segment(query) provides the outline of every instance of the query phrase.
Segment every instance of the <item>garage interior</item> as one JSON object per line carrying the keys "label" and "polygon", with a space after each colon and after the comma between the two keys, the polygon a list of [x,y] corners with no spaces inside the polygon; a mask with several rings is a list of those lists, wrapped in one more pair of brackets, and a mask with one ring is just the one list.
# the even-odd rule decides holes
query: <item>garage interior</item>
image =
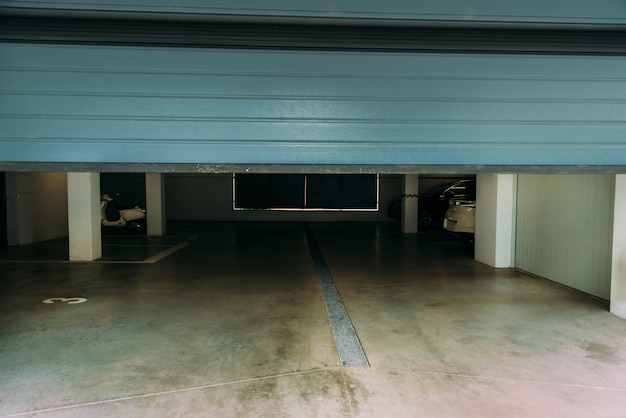
{"label": "garage interior", "polygon": [[[568,7],[532,0],[514,6],[496,1],[428,4],[399,0],[386,5],[353,0],[331,5],[321,2],[306,7],[274,0],[264,4],[139,0],[128,6],[100,0],[79,5],[61,0],[6,0],[0,8],[0,222],[0,276],[0,417],[182,416],[499,417],[591,416],[623,417],[626,406],[626,221],[619,215],[626,212],[626,47],[626,14],[619,0],[607,0],[603,8],[580,5]],[[464,245],[437,228],[418,228],[421,194],[432,185],[456,178],[476,179],[475,245]],[[102,226],[102,193],[146,209],[146,228],[141,232]],[[391,206],[399,210],[399,220],[389,216]],[[242,187],[244,176],[260,176]]]}
{"label": "garage interior", "polygon": [[[624,320],[609,313],[609,301],[590,292],[606,291],[608,259],[597,261],[607,250],[599,245],[612,224],[606,212],[614,177],[607,175],[518,175],[518,187],[529,188],[547,205],[577,203],[589,223],[576,225],[591,241],[562,246],[548,257],[570,259],[584,244],[587,255],[542,276],[515,268],[495,268],[475,260],[473,250],[433,229],[409,235],[382,211],[361,214],[370,219],[315,219],[315,213],[256,211],[251,219],[198,219],[198,205],[214,218],[222,205],[232,209],[232,194],[218,200],[220,182],[232,184],[232,175],[166,175],[167,211],[178,219],[168,221],[166,235],[102,234],[103,256],[94,262],[68,262],[67,221],[56,238],[10,247],[0,255],[2,313],[1,416],[368,416],[620,416],[626,404],[623,377],[626,370]],[[51,197],[68,194],[64,173],[22,173],[16,177],[32,178],[32,201],[61,206],[53,210],[33,206],[32,234],[39,238],[51,233],[51,218],[67,219],[67,199]],[[323,291],[316,245],[361,349],[365,363],[349,364],[354,357],[341,351],[350,345],[336,335]],[[518,210],[518,225],[531,215],[543,221],[538,233],[550,235],[573,223],[559,211],[548,210],[532,215],[532,208]],[[105,184],[138,195],[144,175],[102,174]],[[561,278],[589,277],[588,268],[599,278],[586,293],[556,282]],[[517,245],[527,265],[550,266],[528,252],[525,232],[518,231]],[[382,201],[398,195],[402,176],[390,176],[380,183],[395,192],[381,191]],[[192,177],[186,199],[181,180]],[[449,178],[435,174],[423,184]],[[590,234],[603,235],[596,243]]]}

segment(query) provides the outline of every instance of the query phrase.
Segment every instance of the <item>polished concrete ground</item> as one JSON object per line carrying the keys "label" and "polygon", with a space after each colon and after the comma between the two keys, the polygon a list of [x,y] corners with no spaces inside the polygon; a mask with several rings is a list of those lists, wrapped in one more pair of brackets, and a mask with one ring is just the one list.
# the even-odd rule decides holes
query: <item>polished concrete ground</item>
{"label": "polished concrete ground", "polygon": [[66,250],[62,240],[12,251],[0,255],[0,416],[75,417],[582,417],[626,417],[626,320],[610,315],[606,303],[555,284],[511,270],[496,270],[475,262],[464,247],[433,232],[410,237],[399,233],[395,224],[311,224],[312,229],[371,367],[341,368],[302,223],[183,223],[169,225],[167,238],[105,236],[103,261],[95,263],[62,263]]}

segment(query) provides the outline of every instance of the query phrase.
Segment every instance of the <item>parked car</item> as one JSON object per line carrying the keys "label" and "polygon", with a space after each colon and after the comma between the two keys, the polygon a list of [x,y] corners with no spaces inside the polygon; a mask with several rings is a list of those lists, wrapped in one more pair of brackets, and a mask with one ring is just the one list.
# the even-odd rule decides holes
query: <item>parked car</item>
{"label": "parked car", "polygon": [[[418,225],[420,229],[424,229],[442,226],[444,216],[450,204],[450,200],[474,201],[476,192],[476,183],[475,179],[457,179],[457,180],[441,183],[434,186],[422,193],[418,194]],[[388,216],[397,220],[401,219],[401,200],[398,199],[391,202],[388,208]]]}
{"label": "parked car", "polygon": [[475,227],[475,215],[476,205],[474,201],[453,200],[445,214],[443,224],[443,228],[446,232],[452,234],[464,244],[469,245],[474,245]]}

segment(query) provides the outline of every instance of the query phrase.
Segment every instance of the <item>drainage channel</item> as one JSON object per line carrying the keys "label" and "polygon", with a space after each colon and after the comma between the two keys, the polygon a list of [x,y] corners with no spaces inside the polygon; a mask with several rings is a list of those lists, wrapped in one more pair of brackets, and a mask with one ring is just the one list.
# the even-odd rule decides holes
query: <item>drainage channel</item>
{"label": "drainage channel", "polygon": [[320,285],[323,298],[340,361],[343,367],[369,367],[369,363],[357,335],[322,253],[316,240],[310,225],[306,224],[305,231],[311,255]]}

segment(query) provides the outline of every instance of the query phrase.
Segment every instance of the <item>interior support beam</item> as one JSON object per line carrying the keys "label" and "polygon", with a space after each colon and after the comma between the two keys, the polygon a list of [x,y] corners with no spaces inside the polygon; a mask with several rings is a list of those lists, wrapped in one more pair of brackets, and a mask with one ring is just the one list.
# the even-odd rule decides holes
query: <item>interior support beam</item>
{"label": "interior support beam", "polygon": [[417,164],[413,165],[399,164],[234,164],[212,163],[146,163],[134,162],[130,163],[100,162],[12,162],[0,161],[0,171],[11,172],[83,172],[87,171],[105,173],[152,173],[217,174],[248,173],[317,174],[420,174],[418,173],[473,175],[479,173],[486,173],[490,174],[501,173],[551,174],[619,174],[626,173],[626,165],[481,165]]}
{"label": "interior support beam", "polygon": [[165,188],[164,175],[161,173],[146,173],[145,176],[146,200],[146,209],[147,231],[147,236],[161,236],[165,234],[166,229],[165,220]]}
{"label": "interior support beam", "polygon": [[626,319],[626,234],[623,233],[626,231],[626,219],[622,214],[626,213],[626,174],[617,174],[615,180],[615,197],[614,204],[612,258],[611,283],[610,312],[618,316]]}
{"label": "interior support beam", "polygon": [[419,191],[419,174],[408,174],[403,176],[403,180],[401,216],[401,229],[403,233],[410,233],[414,234],[418,232],[418,202],[417,195]]}
{"label": "interior support beam", "polygon": [[477,174],[477,181],[476,219],[475,240],[475,260],[496,268],[505,268],[514,267],[515,218],[516,174]]}
{"label": "interior support beam", "polygon": [[68,218],[69,240],[69,261],[92,261],[102,257],[100,210],[100,174],[91,172],[83,173],[67,173],[68,193]]}

